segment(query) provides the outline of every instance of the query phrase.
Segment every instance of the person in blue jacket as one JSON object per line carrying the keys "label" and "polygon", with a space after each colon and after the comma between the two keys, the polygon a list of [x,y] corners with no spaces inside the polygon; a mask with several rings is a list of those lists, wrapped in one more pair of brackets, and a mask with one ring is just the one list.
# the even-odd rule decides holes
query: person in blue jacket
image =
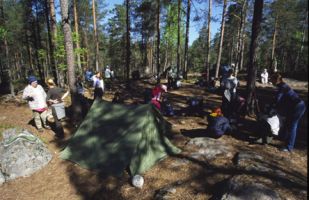
{"label": "person in blue jacket", "polygon": [[283,132],[281,132],[281,138],[285,140],[286,144],[280,151],[289,152],[293,150],[297,133],[297,129],[299,122],[305,111],[306,107],[304,101],[300,99],[299,95],[284,82],[282,76],[279,72],[275,72],[271,77],[271,81],[273,85],[275,85],[277,89],[277,93],[275,101],[275,107],[279,115],[280,115],[286,118],[286,122],[284,123]]}
{"label": "person in blue jacket", "polygon": [[208,117],[208,126],[206,130],[207,135],[208,135],[215,138],[219,138],[226,133],[232,131],[229,120],[225,117],[223,115],[220,108],[217,108],[213,110],[213,111]]}

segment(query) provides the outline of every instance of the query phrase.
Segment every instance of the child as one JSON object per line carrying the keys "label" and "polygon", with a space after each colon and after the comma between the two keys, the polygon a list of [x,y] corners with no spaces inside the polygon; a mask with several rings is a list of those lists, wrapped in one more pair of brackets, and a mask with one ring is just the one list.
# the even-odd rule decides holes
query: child
{"label": "child", "polygon": [[215,138],[219,138],[227,132],[228,132],[232,130],[228,119],[224,117],[222,113],[220,108],[217,108],[213,110],[211,114],[209,114],[208,119],[208,126],[206,130],[207,135],[208,135]]}

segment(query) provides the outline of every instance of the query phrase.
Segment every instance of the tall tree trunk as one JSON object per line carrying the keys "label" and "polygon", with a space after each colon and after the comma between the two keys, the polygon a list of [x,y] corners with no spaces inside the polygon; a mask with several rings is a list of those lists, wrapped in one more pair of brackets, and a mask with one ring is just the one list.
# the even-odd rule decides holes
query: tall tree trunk
{"label": "tall tree trunk", "polygon": [[293,70],[297,71],[299,68],[299,58],[302,53],[304,46],[306,35],[306,31],[308,24],[308,10],[306,13],[306,16],[303,26],[302,38],[300,50],[297,52],[297,56],[295,62],[295,69]]}
{"label": "tall tree trunk", "polygon": [[224,0],[222,16],[221,28],[220,33],[220,41],[218,53],[216,66],[216,70],[215,77],[218,78],[220,65],[221,60],[222,48],[224,35],[225,21],[226,10],[227,4],[227,0]]}
{"label": "tall tree trunk", "polygon": [[[2,91],[6,91],[10,90],[11,95],[14,96],[15,96],[14,89],[14,87],[12,83],[12,78],[10,62],[9,53],[9,48],[7,40],[7,36],[5,33],[4,37],[4,41],[5,57],[5,61],[6,61],[3,65],[2,69],[1,80],[0,89],[1,87]],[[5,28],[6,21],[5,23],[4,13],[3,0],[0,0],[0,26],[4,26]]]}
{"label": "tall tree trunk", "polygon": [[38,1],[36,0],[35,3],[35,16],[36,33],[34,34],[35,36],[35,54],[37,63],[37,67],[39,72],[39,76],[43,84],[45,82],[45,78],[42,69],[42,67],[40,59],[39,60],[38,50],[41,49],[41,43],[40,28],[38,12]]}
{"label": "tall tree trunk", "polygon": [[157,0],[157,9],[156,20],[156,24],[157,40],[156,53],[157,75],[157,83],[160,83],[160,8],[161,10],[160,0]]}
{"label": "tall tree trunk", "polygon": [[95,0],[92,0],[92,6],[93,22],[94,33],[95,49],[95,61],[96,71],[99,71],[99,46],[98,39],[97,28],[96,15],[96,11]]}
{"label": "tall tree trunk", "polygon": [[29,61],[30,69],[33,70],[33,63],[32,52],[32,48],[30,44],[29,38],[30,36],[28,35],[29,31],[27,28],[25,31],[25,37],[27,48],[27,52]]}
{"label": "tall tree trunk", "polygon": [[49,11],[50,16],[50,20],[51,30],[53,36],[52,39],[54,40],[53,42],[55,45],[55,38],[56,40],[57,34],[57,27],[56,23],[57,23],[56,19],[55,8],[54,0],[49,0],[49,5],[50,13]]}
{"label": "tall tree trunk", "polygon": [[237,49],[237,57],[235,67],[235,76],[237,76],[239,70],[242,70],[243,62],[243,55],[244,45],[244,41],[245,31],[244,33],[246,19],[247,13],[247,0],[244,0],[242,7],[241,14],[240,24],[239,29],[240,32],[239,33]]}
{"label": "tall tree trunk", "polygon": [[[88,35],[87,30],[84,30],[87,28],[83,29],[85,28],[82,28],[83,36],[83,44],[87,50],[84,54],[86,67],[88,69],[90,68],[89,61],[90,63],[90,58],[89,54],[88,50],[89,52],[89,48]],[[85,23],[85,27],[88,27],[87,23]]]}
{"label": "tall tree trunk", "polygon": [[56,66],[55,62],[54,49],[54,45],[51,33],[50,22],[49,17],[49,13],[50,9],[48,8],[48,4],[47,0],[45,0],[44,5],[45,3],[45,13],[47,29],[48,37],[49,51],[50,65],[53,76],[56,83],[58,82]]}
{"label": "tall tree trunk", "polygon": [[274,30],[272,40],[272,44],[271,59],[271,63],[270,67],[271,67],[270,71],[277,71],[274,67],[275,51],[276,43],[277,27],[277,15],[275,18]]}
{"label": "tall tree trunk", "polygon": [[251,114],[255,114],[256,102],[256,98],[255,94],[256,90],[256,80],[257,68],[257,64],[256,60],[257,54],[258,37],[260,32],[261,26],[263,7],[263,0],[255,0],[254,5],[254,11],[253,18],[252,31],[250,47],[249,62],[248,74],[247,79],[247,94],[246,103],[247,107],[246,108],[248,113]]}
{"label": "tall tree trunk", "polygon": [[129,81],[130,69],[130,57],[131,53],[130,48],[130,1],[128,0],[126,0],[126,77],[127,81]]}
{"label": "tall tree trunk", "polygon": [[[52,40],[52,45],[54,49],[54,51],[57,47],[56,41],[57,35],[57,24],[55,11],[55,7],[54,0],[49,0],[49,10],[50,24],[52,36],[51,38]],[[57,60],[54,54],[55,70],[57,75],[57,79],[56,80],[59,85],[61,85],[59,75],[60,77],[59,71],[57,67]]]}
{"label": "tall tree trunk", "polygon": [[230,48],[231,48],[229,52],[230,53],[229,57],[229,61],[230,65],[231,65],[233,61],[234,49],[234,44],[235,38],[233,34],[231,44]]}
{"label": "tall tree trunk", "polygon": [[75,84],[75,77],[74,58],[73,45],[71,28],[70,25],[68,9],[68,4],[67,0],[60,0],[61,12],[62,20],[62,24],[64,35],[64,39],[66,54],[67,65],[68,75],[68,80],[70,91],[72,102],[72,111],[73,121],[75,122],[79,120],[80,120],[81,113],[81,109]]}
{"label": "tall tree trunk", "polygon": [[[12,82],[12,75],[10,63],[9,53],[9,49],[6,37],[4,39],[5,52],[6,56],[6,66],[5,71],[4,73],[6,78],[4,78],[4,80],[8,79],[6,80],[9,82],[7,82],[9,86],[11,95],[14,96],[15,96],[14,90],[14,86]],[[5,83],[5,81],[3,82]]]}
{"label": "tall tree trunk", "polygon": [[187,0],[187,12],[186,27],[185,40],[185,44],[184,61],[184,70],[183,74],[185,79],[187,79],[188,67],[188,52],[189,38],[189,34],[190,20],[191,4],[191,0]]}
{"label": "tall tree trunk", "polygon": [[243,70],[244,66],[243,68],[244,64],[243,66],[244,60],[244,56],[245,42],[245,37],[243,37],[242,42],[241,51],[240,56],[240,60],[239,69],[240,71]]}
{"label": "tall tree trunk", "polygon": [[178,0],[178,10],[177,14],[178,12],[177,17],[178,17],[177,20],[177,78],[179,78],[180,66],[180,21],[181,17],[180,14],[181,4],[181,0]]}
{"label": "tall tree trunk", "polygon": [[77,65],[80,72],[82,73],[81,61],[80,52],[79,54],[80,44],[79,28],[78,23],[78,14],[77,9],[76,0],[73,1],[74,17],[74,26],[77,39],[76,40],[76,44],[77,52],[76,56],[77,60]]}
{"label": "tall tree trunk", "polygon": [[210,74],[210,50],[211,34],[211,23],[212,7],[212,0],[209,0],[208,11],[208,24],[207,39],[206,56],[206,60],[205,64],[206,68],[206,81],[209,82]]}

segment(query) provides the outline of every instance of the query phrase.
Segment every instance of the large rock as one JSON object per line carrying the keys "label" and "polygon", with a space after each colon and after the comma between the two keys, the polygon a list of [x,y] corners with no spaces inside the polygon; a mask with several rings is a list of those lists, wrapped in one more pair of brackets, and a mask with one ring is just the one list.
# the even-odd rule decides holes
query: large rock
{"label": "large rock", "polygon": [[227,181],[223,187],[223,189],[221,197],[215,199],[226,200],[250,200],[248,199],[255,200],[279,200],[281,199],[277,192],[274,191],[269,188],[261,182],[256,181],[258,180],[252,181],[252,177],[249,177],[245,175],[239,175],[233,177]]}
{"label": "large rock", "polygon": [[198,137],[190,140],[187,145],[193,145],[197,147],[198,147],[198,151],[190,154],[190,157],[197,159],[202,158],[209,159],[213,159],[221,155],[227,157],[231,157],[233,156],[232,151],[232,147],[219,139],[215,139],[206,137]]}
{"label": "large rock", "polygon": [[268,173],[282,177],[286,176],[286,174],[281,170],[273,167],[272,162],[267,162],[267,161],[264,157],[253,152],[251,152],[243,151],[236,154],[235,159],[237,167],[240,168],[250,171],[251,170],[258,171],[256,172]]}
{"label": "large rock", "polygon": [[18,177],[25,177],[30,175],[44,167],[51,159],[52,155],[41,140],[26,130],[16,129],[7,129],[2,133],[3,139],[0,143],[0,170],[6,180],[10,180],[14,179]]}

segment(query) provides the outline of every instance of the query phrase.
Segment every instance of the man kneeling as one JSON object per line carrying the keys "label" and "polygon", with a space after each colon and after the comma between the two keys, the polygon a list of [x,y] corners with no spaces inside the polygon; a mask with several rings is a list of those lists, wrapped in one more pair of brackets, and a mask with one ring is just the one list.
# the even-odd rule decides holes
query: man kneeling
{"label": "man kneeling", "polygon": [[230,125],[229,120],[225,117],[223,115],[220,108],[217,108],[213,110],[211,114],[209,114],[208,119],[208,126],[206,130],[207,135],[211,137],[218,138],[219,138],[226,133],[232,131],[232,129]]}

